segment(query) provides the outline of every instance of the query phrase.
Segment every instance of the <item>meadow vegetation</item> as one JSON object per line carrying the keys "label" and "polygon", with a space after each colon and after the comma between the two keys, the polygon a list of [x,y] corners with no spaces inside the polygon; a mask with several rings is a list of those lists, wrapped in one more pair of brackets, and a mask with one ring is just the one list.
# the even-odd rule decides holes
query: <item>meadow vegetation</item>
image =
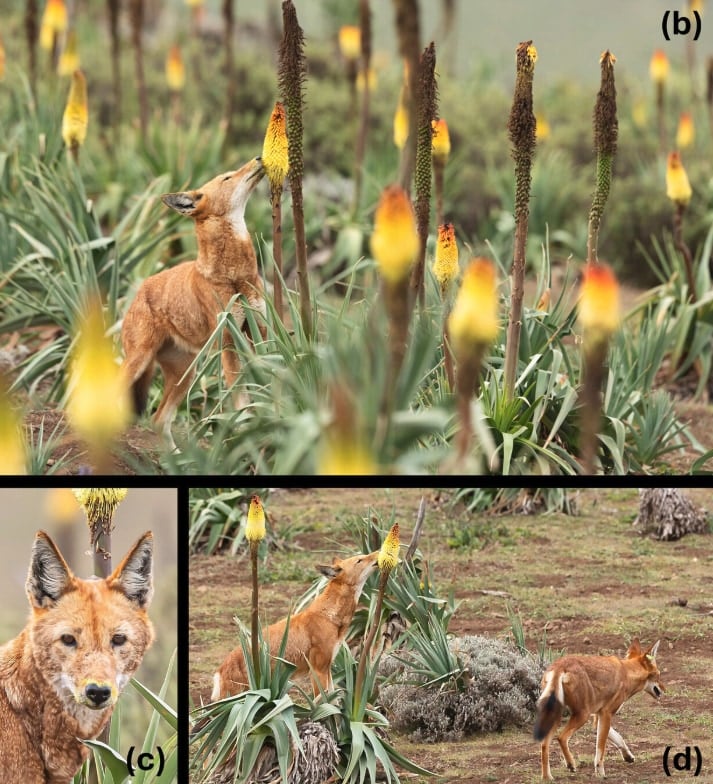
{"label": "meadow vegetation", "polygon": [[[4,133],[0,143],[0,342],[4,388],[0,440],[9,445],[20,420],[25,447],[4,447],[9,472],[276,473],[645,473],[710,470],[712,442],[697,440],[674,402],[681,395],[706,403],[710,393],[713,305],[710,281],[713,232],[710,107],[701,96],[705,78],[703,57],[690,72],[682,55],[673,59],[662,83],[665,100],[659,122],[654,84],[637,82],[626,70],[626,52],[616,52],[618,142],[594,262],[607,261],[621,283],[647,289],[626,304],[601,356],[592,395],[584,395],[586,327],[577,316],[578,279],[588,257],[588,222],[599,165],[591,120],[597,95],[568,78],[564,62],[560,79],[538,90],[536,40],[531,53],[536,134],[527,193],[518,184],[506,125],[519,105],[476,54],[466,79],[439,62],[448,45],[445,23],[434,43],[430,109],[420,115],[415,186],[408,174],[408,155],[394,144],[394,114],[406,85],[400,53],[359,48],[355,57],[338,49],[340,27],[353,24],[368,32],[369,2],[322,5],[328,36],[304,40],[303,107],[287,109],[288,138],[295,111],[300,111],[302,171],[291,149],[289,185],[284,188],[281,241],[274,238],[274,187],[253,196],[246,215],[268,287],[267,338],[260,339],[257,314],[249,314],[253,342],[238,329],[230,313],[220,313],[214,335],[230,331],[241,358],[249,406],[236,412],[220,377],[218,339],[196,358],[198,373],[173,429],[178,451],[106,404],[116,393],[120,321],[143,278],[195,255],[192,225],[164,208],[160,194],[196,186],[260,153],[273,109],[289,92],[277,61],[283,37],[282,20],[269,12],[258,25],[199,1],[171,9],[135,0],[120,16],[113,39],[104,6],[81,2],[47,49],[37,48],[34,76],[30,68],[26,27],[33,2],[8,14],[2,37],[5,59],[0,91]],[[398,181],[417,206],[424,286],[396,296],[385,285],[375,234],[375,209],[388,185]],[[498,322],[495,335],[477,346],[478,363],[463,354],[449,315],[457,302],[458,282],[476,256],[493,264]],[[508,277],[515,249],[516,221],[525,210],[528,224],[520,234],[525,274],[519,345],[505,332],[515,292]],[[440,199],[444,221],[453,224],[460,265],[445,290],[431,269],[439,248],[435,211]],[[62,118],[77,64],[86,79],[88,107],[86,138],[72,142]],[[431,119],[446,120],[451,147],[431,194]],[[666,197],[667,158],[677,146],[693,190],[686,199]],[[307,267],[298,270],[295,233],[302,218],[289,207],[300,179]],[[681,112],[690,112],[696,136],[675,138]],[[56,70],[73,39],[81,60]],[[283,278],[285,303],[273,308],[271,286]],[[402,305],[400,331],[396,330],[391,299]],[[154,409],[162,393],[158,377],[149,396]],[[282,251],[282,276],[273,271],[277,243]],[[87,316],[101,304],[101,327]],[[419,4],[402,2],[414,20]],[[416,55],[429,50],[423,32]],[[73,394],[83,401],[71,415]],[[97,338],[86,348],[83,331]],[[589,429],[594,444],[585,456]]]}

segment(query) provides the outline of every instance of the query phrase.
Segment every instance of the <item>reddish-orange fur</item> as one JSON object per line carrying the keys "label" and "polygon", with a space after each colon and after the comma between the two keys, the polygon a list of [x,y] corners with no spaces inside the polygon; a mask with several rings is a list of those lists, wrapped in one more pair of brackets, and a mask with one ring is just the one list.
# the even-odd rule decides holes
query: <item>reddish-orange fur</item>
{"label": "reddish-orange fur", "polygon": [[[312,670],[314,695],[319,695],[320,687],[327,692],[332,687],[331,666],[339,646],[344,639],[357,606],[360,593],[367,578],[377,566],[378,551],[367,555],[359,555],[343,560],[335,559],[331,567],[318,567],[330,580],[321,594],[305,609],[290,617],[288,637],[283,658],[296,665],[296,674],[306,674]],[[229,654],[214,676],[213,701],[248,688],[248,680],[242,650],[239,646]],[[287,622],[286,618],[268,627],[265,633],[273,656],[278,654]]]}
{"label": "reddish-orange fur", "polygon": [[541,741],[541,767],[543,779],[552,780],[549,761],[549,744],[558,728],[563,709],[568,707],[572,715],[558,739],[568,770],[575,771],[575,763],[568,744],[570,737],[593,716],[597,732],[596,751],[594,760],[595,776],[604,777],[604,756],[607,739],[617,748],[626,762],[633,762],[634,758],[623,739],[611,726],[612,717],[626,700],[644,689],[657,699],[664,689],[655,660],[658,643],[643,652],[638,640],[633,640],[624,660],[614,656],[566,656],[555,661],[544,674],[542,682],[543,691],[538,701],[538,711],[534,731],[535,738]]}
{"label": "reddish-orange fur", "polygon": [[[263,284],[259,273],[253,244],[244,222],[244,210],[248,197],[263,174],[262,162],[257,157],[238,170],[221,174],[196,190],[164,195],[163,200],[170,208],[194,219],[198,248],[197,258],[151,276],[143,282],[124,318],[122,336],[125,357],[123,368],[126,380],[132,391],[136,413],[140,414],[145,407],[156,364],[160,367],[164,380],[163,397],[153,419],[168,433],[177,408],[191,384],[194,374],[189,368],[216,328],[218,315],[236,295],[242,295],[252,307],[264,314]],[[226,329],[223,335],[222,366],[226,385],[233,387],[241,367],[229,333]],[[242,305],[236,301],[232,310],[239,325],[244,327],[245,317]],[[236,396],[236,406],[245,405],[244,399]]]}
{"label": "reddish-orange fur", "polygon": [[47,534],[37,533],[26,587],[32,611],[27,626],[17,637],[0,648],[0,780],[5,784],[68,784],[90,752],[79,739],[95,739],[110,719],[118,694],[136,670],[154,635],[146,610],[151,597],[151,533],[145,534],[107,580],[83,580],[74,576]]}

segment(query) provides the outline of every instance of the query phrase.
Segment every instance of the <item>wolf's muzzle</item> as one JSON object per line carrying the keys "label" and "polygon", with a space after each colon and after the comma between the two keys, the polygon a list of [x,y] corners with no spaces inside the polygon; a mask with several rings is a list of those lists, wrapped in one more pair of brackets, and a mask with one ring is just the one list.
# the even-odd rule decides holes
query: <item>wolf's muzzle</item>
{"label": "wolf's muzzle", "polygon": [[112,693],[112,689],[106,685],[101,685],[94,683],[88,683],[84,690],[84,694],[87,700],[86,705],[91,708],[96,709],[100,709],[106,707],[110,704]]}

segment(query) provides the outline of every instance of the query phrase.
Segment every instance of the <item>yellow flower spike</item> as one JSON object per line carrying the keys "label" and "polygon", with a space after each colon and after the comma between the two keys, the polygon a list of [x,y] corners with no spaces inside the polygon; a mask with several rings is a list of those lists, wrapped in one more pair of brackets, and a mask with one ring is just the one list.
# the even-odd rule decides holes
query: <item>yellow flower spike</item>
{"label": "yellow flower spike", "polygon": [[439,226],[436,246],[435,257],[432,269],[435,277],[440,286],[441,296],[445,297],[450,285],[457,275],[459,270],[458,259],[458,248],[455,237],[455,230],[452,223],[447,223]]}
{"label": "yellow flower spike", "polygon": [[538,141],[543,141],[549,137],[551,131],[549,121],[540,113],[536,113],[536,137]]}
{"label": "yellow flower spike", "polygon": [[63,33],[67,30],[68,22],[67,10],[64,0],[47,0],[40,24],[40,46],[46,50],[51,50],[54,44],[55,37]]}
{"label": "yellow flower spike", "polygon": [[64,48],[60,56],[57,68],[58,75],[63,76],[68,76],[72,74],[80,68],[80,59],[78,49],[76,31],[71,29],[67,35],[67,37]]}
{"label": "yellow flower spike", "polygon": [[419,242],[414,211],[407,193],[398,185],[394,184],[384,189],[375,213],[374,230],[371,239],[371,250],[383,278],[391,283],[398,283],[408,275],[419,248]]}
{"label": "yellow flower spike", "polygon": [[61,525],[65,526],[73,525],[77,518],[79,512],[79,508],[76,496],[71,488],[57,487],[49,489],[44,506],[46,516],[55,522]]}
{"label": "yellow flower spike", "polygon": [[6,58],[5,51],[1,38],[0,40],[0,81],[4,80],[5,70],[5,64]]}
{"label": "yellow flower spike", "polygon": [[96,524],[100,522],[110,521],[116,508],[128,493],[128,488],[73,488],[72,490],[77,501],[85,513],[88,525],[93,529]]}
{"label": "yellow flower spike", "polygon": [[585,335],[585,348],[588,341],[593,343],[609,339],[620,325],[620,300],[619,285],[613,270],[606,264],[599,263],[589,265],[585,268],[581,288],[579,307],[579,319]]}
{"label": "yellow flower spike", "polygon": [[78,328],[79,333],[72,356],[69,377],[69,398],[66,411],[71,426],[90,446],[103,451],[107,450],[112,440],[127,428],[131,418],[129,391],[114,356],[111,340],[106,336],[100,302],[95,302],[90,305]]}
{"label": "yellow flower spike", "polygon": [[682,163],[678,152],[671,152],[668,157],[666,172],[666,195],[670,199],[677,205],[686,206],[689,202],[692,196],[692,191],[688,177]]}
{"label": "yellow flower spike", "polygon": [[83,144],[86,138],[88,121],[88,107],[86,82],[83,72],[79,69],[73,72],[71,86],[63,117],[62,128],[62,135],[65,145],[70,149],[77,149]]}
{"label": "yellow flower spike", "polygon": [[473,348],[489,344],[497,337],[500,328],[499,317],[499,306],[495,265],[488,258],[473,258],[466,270],[451,313],[448,320],[449,332],[456,356],[470,353]]}
{"label": "yellow flower spike", "polygon": [[367,86],[370,93],[375,91],[378,81],[377,73],[375,69],[370,67],[365,78],[363,70],[359,70],[356,79],[356,88],[359,93],[363,93],[365,86]]}
{"label": "yellow flower spike", "polygon": [[345,25],[340,28],[338,36],[340,52],[346,61],[355,61],[361,56],[361,30],[359,26],[349,25]]}
{"label": "yellow flower spike", "polygon": [[22,430],[22,422],[11,402],[7,385],[4,379],[0,376],[0,475],[25,475],[27,459],[25,443]]}
{"label": "yellow flower spike", "polygon": [[375,475],[379,473],[378,467],[366,446],[336,435],[327,437],[319,461],[317,473],[321,475],[339,475],[360,476]]}
{"label": "yellow flower spike", "polygon": [[537,61],[538,57],[537,49],[533,44],[529,44],[527,48],[527,55],[532,68],[534,65]]}
{"label": "yellow flower spike", "polygon": [[679,149],[685,149],[693,144],[695,137],[695,129],[693,119],[690,112],[685,111],[680,114],[676,138],[676,144]]}
{"label": "yellow flower spike", "polygon": [[409,115],[408,110],[401,97],[394,116],[393,125],[393,137],[395,146],[401,151],[405,144],[409,134]]}
{"label": "yellow flower spike", "polygon": [[651,59],[649,69],[650,77],[655,84],[663,84],[668,78],[670,68],[668,59],[665,53],[661,48],[654,51]]}
{"label": "yellow flower spike", "polygon": [[634,102],[632,109],[632,119],[635,125],[640,129],[645,129],[648,124],[648,116],[646,103],[643,99],[639,99]]}
{"label": "yellow flower spike", "polygon": [[398,564],[399,542],[399,524],[395,523],[390,530],[381,547],[378,558],[378,566],[382,573],[388,573]]}
{"label": "yellow flower spike", "polygon": [[451,145],[448,126],[444,118],[440,118],[432,121],[433,132],[432,139],[432,156],[434,161],[442,165],[446,165],[451,149]]}
{"label": "yellow flower spike", "polygon": [[263,506],[261,500],[258,495],[252,495],[250,502],[247,517],[245,533],[246,539],[250,542],[258,542],[264,539],[266,534],[265,515]]}
{"label": "yellow flower spike", "polygon": [[288,142],[286,130],[286,116],[283,104],[279,101],[275,103],[265,135],[262,152],[262,161],[269,181],[273,190],[280,189],[288,172],[289,167],[288,150]]}
{"label": "yellow flower spike", "polygon": [[174,92],[178,92],[182,91],[185,85],[185,67],[179,46],[175,44],[170,47],[165,66],[165,71],[166,81],[170,90]]}

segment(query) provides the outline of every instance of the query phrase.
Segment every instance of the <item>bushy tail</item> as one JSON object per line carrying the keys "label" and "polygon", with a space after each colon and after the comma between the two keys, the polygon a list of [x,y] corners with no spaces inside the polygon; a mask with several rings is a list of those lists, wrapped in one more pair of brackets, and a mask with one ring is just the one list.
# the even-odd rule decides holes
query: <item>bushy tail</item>
{"label": "bushy tail", "polygon": [[545,687],[537,703],[537,712],[533,732],[534,739],[541,742],[561,720],[564,707],[560,676],[552,672],[548,674]]}

